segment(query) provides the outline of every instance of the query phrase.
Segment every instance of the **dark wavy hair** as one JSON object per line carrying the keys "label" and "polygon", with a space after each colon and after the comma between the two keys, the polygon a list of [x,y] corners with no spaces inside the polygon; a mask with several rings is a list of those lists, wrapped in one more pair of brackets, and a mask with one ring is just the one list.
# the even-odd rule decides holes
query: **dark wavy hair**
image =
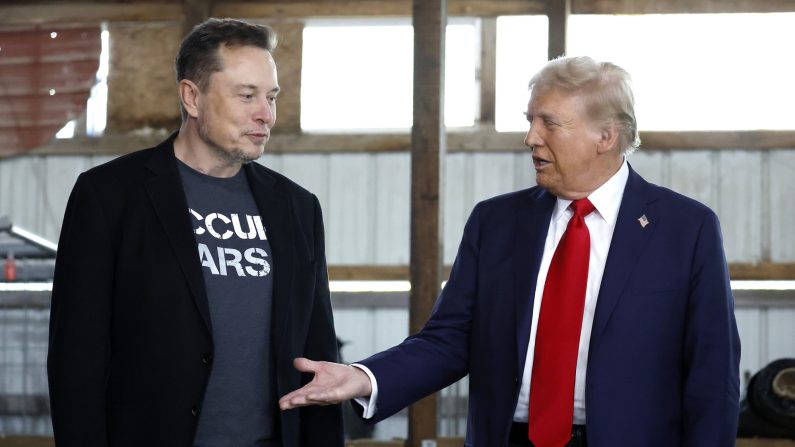
{"label": "dark wavy hair", "polygon": [[[227,47],[253,46],[271,51],[276,47],[276,36],[273,30],[265,25],[254,24],[232,19],[220,19],[212,18],[194,27],[181,43],[175,62],[176,78],[177,83],[184,79],[192,81],[198,86],[201,91],[205,91],[212,73],[223,70],[222,61],[218,54],[218,50],[222,44]],[[186,114],[181,105],[183,120]]]}

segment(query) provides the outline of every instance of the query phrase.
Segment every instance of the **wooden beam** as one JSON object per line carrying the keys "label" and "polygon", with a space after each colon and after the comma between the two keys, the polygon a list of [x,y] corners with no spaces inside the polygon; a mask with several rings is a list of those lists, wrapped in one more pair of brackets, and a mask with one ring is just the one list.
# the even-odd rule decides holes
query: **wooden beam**
{"label": "wooden beam", "polygon": [[100,137],[78,137],[67,139],[53,139],[48,144],[28,152],[29,155],[120,155],[155,146],[169,135],[165,133],[154,133],[147,135],[107,135]]}
{"label": "wooden beam", "polygon": [[548,26],[548,59],[550,60],[566,54],[567,38],[567,30],[568,20],[571,10],[571,0],[548,0],[547,4]]}
{"label": "wooden beam", "polygon": [[[443,170],[446,148],[446,136],[444,128],[444,80],[445,40],[447,17],[447,0],[412,0],[412,22],[414,30],[413,123],[411,135],[411,162],[410,273],[412,288],[410,292],[409,333],[414,334],[420,331],[427,321],[440,290],[442,259],[442,200]],[[424,440],[437,438],[437,399],[435,393],[411,405],[409,412],[408,447],[421,447]]]}
{"label": "wooden beam", "polygon": [[735,280],[772,280],[795,279],[795,263],[781,263],[763,262],[758,264],[738,263],[734,263],[730,264],[730,277]]}
{"label": "wooden beam", "polygon": [[35,3],[31,2],[25,5],[10,5],[0,6],[0,25],[36,25],[52,23],[95,23],[118,21],[178,21],[182,19],[183,9],[181,3],[165,4],[156,2],[112,4],[97,2],[76,2],[67,4],[42,2]]}
{"label": "wooden beam", "polygon": [[183,12],[182,35],[187,36],[193,28],[211,17],[211,11],[213,0],[184,0],[183,7]]}
{"label": "wooden beam", "polygon": [[495,122],[496,102],[496,38],[497,26],[495,17],[487,17],[481,19],[480,24],[481,29],[480,50],[480,62],[478,70],[478,75],[480,83],[479,120],[479,126],[483,129],[494,129]]}
{"label": "wooden beam", "polygon": [[[348,16],[412,16],[412,2],[408,0],[375,0],[341,1],[271,2],[227,2],[217,4],[213,11],[215,16],[227,16],[245,18],[294,18]],[[485,17],[505,15],[544,14],[545,0],[448,0],[446,12],[451,16],[474,16]]]}
{"label": "wooden beam", "polygon": [[672,14],[695,13],[752,13],[791,12],[795,11],[795,3],[791,0],[668,0],[664,1],[654,0],[573,0],[572,13],[577,14]]}
{"label": "wooden beam", "polygon": [[[0,26],[57,23],[93,23],[123,21],[181,21],[183,17],[183,5],[176,2],[139,2],[110,3],[99,1],[65,2],[41,1],[29,1],[0,5]],[[252,1],[226,2],[215,4],[210,11],[213,16],[277,20],[311,17],[326,17],[391,16],[406,17],[411,15],[411,3],[407,0],[378,0],[344,1],[315,0],[295,2],[283,1],[256,2]],[[572,0],[572,14],[735,13],[795,12],[795,2],[787,0]],[[448,0],[448,16],[494,17],[508,15],[546,14],[546,0]]]}
{"label": "wooden beam", "polygon": [[304,23],[299,21],[280,21],[270,23],[277,34],[278,44],[273,53],[278,69],[278,79],[281,88],[278,101],[276,132],[283,133],[298,134],[301,130],[301,103],[300,99],[301,85],[303,38]]}
{"label": "wooden beam", "polygon": [[648,131],[640,133],[642,142],[641,149],[762,149],[795,148],[795,131],[783,131],[759,130],[757,131],[686,131],[682,132],[666,131]]}
{"label": "wooden beam", "polygon": [[[795,131],[740,131],[736,132],[641,132],[642,151],[670,150],[674,151],[710,149],[745,150],[761,150],[795,148]],[[275,126],[273,139],[266,146],[267,153],[321,153],[360,152],[371,153],[408,151],[411,146],[411,137],[409,133],[361,134],[328,134],[282,133],[280,127]],[[147,135],[108,135],[96,138],[88,137],[55,140],[29,152],[33,155],[104,155],[123,154],[155,145],[168,136],[167,132],[157,132]],[[522,144],[525,134],[521,132],[497,132],[493,130],[475,130],[451,131],[447,133],[447,152],[523,152],[529,150]]]}
{"label": "wooden beam", "polygon": [[409,269],[407,265],[400,266],[396,265],[388,266],[356,265],[329,265],[328,268],[329,279],[336,281],[409,281]]}
{"label": "wooden beam", "polygon": [[[130,3],[109,3],[98,1],[89,1],[65,3],[48,1],[31,1],[20,4],[0,6],[0,25],[22,25],[52,23],[97,23],[105,21],[181,21],[183,17],[183,5],[179,3],[163,3],[154,1]],[[266,19],[271,20],[313,17],[354,17],[385,16],[410,17],[412,4],[410,0],[386,0],[338,1],[316,0],[312,1],[237,1],[215,3],[210,9],[210,15],[217,17],[234,17],[244,19]],[[449,0],[448,5],[448,15],[455,16],[493,17],[505,15],[544,14],[545,0]]]}
{"label": "wooden beam", "polygon": [[[356,265],[330,265],[329,270],[330,280],[358,280],[362,281],[379,280],[400,281],[409,279],[409,270],[407,266],[400,266],[396,265],[386,266]],[[730,263],[729,267],[731,279],[736,280],[795,280],[795,263],[783,263],[763,262],[758,264],[744,263]],[[444,266],[442,278],[448,279],[451,266]]]}

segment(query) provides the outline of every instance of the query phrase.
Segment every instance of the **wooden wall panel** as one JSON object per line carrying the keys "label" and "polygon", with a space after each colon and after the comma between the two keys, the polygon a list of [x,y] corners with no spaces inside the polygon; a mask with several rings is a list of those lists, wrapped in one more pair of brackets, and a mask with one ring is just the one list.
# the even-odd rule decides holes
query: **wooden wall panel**
{"label": "wooden wall panel", "polygon": [[480,201],[514,190],[514,155],[509,153],[488,154],[480,153],[471,154],[473,170],[471,176],[474,188],[472,205]]}
{"label": "wooden wall panel", "polygon": [[770,254],[771,260],[775,262],[790,262],[795,261],[795,150],[777,150],[769,152],[769,200]]}
{"label": "wooden wall panel", "polygon": [[533,166],[531,153],[528,150],[527,152],[515,153],[513,161],[513,174],[514,180],[513,189],[518,190],[525,189],[536,185],[535,174],[535,170]]}
{"label": "wooden wall panel", "polygon": [[45,174],[43,196],[44,203],[41,212],[41,219],[40,226],[42,230],[41,235],[52,241],[57,241],[67,202],[73,186],[79,174],[87,169],[90,160],[80,156],[64,156],[62,157],[43,157],[42,161]]}
{"label": "wooden wall panel", "polygon": [[443,215],[443,261],[445,265],[450,265],[454,261],[466,221],[472,209],[473,203],[472,195],[473,183],[471,179],[471,158],[467,153],[447,154],[443,190],[444,190]]}
{"label": "wooden wall panel", "polygon": [[405,265],[409,264],[410,233],[408,224],[411,210],[410,203],[410,156],[406,153],[385,154],[375,157],[375,204],[375,221],[368,228],[374,232],[375,250],[375,255],[372,263],[382,265]]}
{"label": "wooden wall panel", "polygon": [[317,196],[320,203],[324,216],[324,221],[328,222],[329,204],[331,199],[329,193],[330,176],[329,171],[329,155],[319,154],[286,155],[274,156],[264,162],[265,166],[280,172],[288,177]]}
{"label": "wooden wall panel", "polygon": [[374,347],[373,353],[382,351],[392,347],[400,343],[409,335],[408,331],[409,325],[409,316],[407,310],[403,309],[377,309],[374,314],[374,327],[377,328],[373,335]]}
{"label": "wooden wall panel", "polygon": [[349,363],[361,360],[371,355],[376,352],[374,342],[376,329],[374,316],[376,311],[372,309],[355,308],[337,309],[333,310],[336,335],[345,344],[341,350],[341,354],[344,361]]}
{"label": "wooden wall panel", "polygon": [[735,313],[736,318],[741,341],[740,375],[741,379],[741,386],[745,387],[750,376],[761,368],[768,357],[763,351],[763,341],[761,324],[763,315],[763,311],[759,308],[736,308]]}
{"label": "wooden wall panel", "polygon": [[[752,265],[761,262],[791,263],[795,261],[795,163],[795,149],[770,151],[740,150],[667,151],[639,152],[630,156],[630,164],[648,180],[673,189],[706,203],[716,211],[721,220],[727,257],[730,262]],[[408,263],[409,195],[409,154],[405,153],[266,154],[260,162],[286,175],[317,195],[323,209],[326,226],[328,259],[331,265],[404,265]],[[84,170],[113,159],[114,155],[74,156],[54,156],[29,156],[0,160],[0,215],[9,215],[15,224],[56,242],[65,206],[76,177]],[[455,153],[447,155],[444,191],[444,263],[449,266],[454,260],[466,221],[478,200],[531,186],[535,182],[528,153],[490,153]]]}
{"label": "wooden wall panel", "polygon": [[277,172],[283,173],[283,162],[284,156],[289,154],[276,154],[269,152],[266,147],[265,152],[261,158],[257,160],[257,162]]}
{"label": "wooden wall panel", "polygon": [[777,309],[769,311],[767,317],[767,338],[766,345],[769,362],[781,358],[791,358],[795,357],[795,308],[789,308],[787,309]]}
{"label": "wooden wall panel", "polygon": [[632,168],[647,181],[659,185],[666,185],[669,183],[668,156],[668,152],[658,151],[648,151],[640,150],[628,156],[627,159]]}
{"label": "wooden wall panel", "polygon": [[367,264],[372,263],[374,251],[374,230],[372,224],[375,212],[374,199],[374,176],[375,156],[367,154],[337,154],[330,159],[330,200],[328,213],[326,246],[328,262],[332,264]]}
{"label": "wooden wall panel", "polygon": [[762,221],[763,205],[763,190],[762,153],[736,150],[718,152],[718,184],[717,188],[718,200],[717,210],[721,223],[727,260],[733,262],[756,263],[762,261],[762,242],[764,238]]}
{"label": "wooden wall panel", "polygon": [[717,190],[715,153],[711,151],[705,151],[678,152],[670,153],[670,182],[667,186],[676,191],[700,202],[715,210],[717,209]]}
{"label": "wooden wall panel", "polygon": [[89,161],[88,160],[89,167],[94,167],[103,164],[112,160],[118,157],[117,155],[94,155],[87,157]]}
{"label": "wooden wall panel", "polygon": [[45,208],[44,195],[45,178],[43,157],[28,157],[24,156],[0,162],[0,214],[9,216],[13,224],[17,225],[29,231],[41,234],[44,229],[41,218]]}

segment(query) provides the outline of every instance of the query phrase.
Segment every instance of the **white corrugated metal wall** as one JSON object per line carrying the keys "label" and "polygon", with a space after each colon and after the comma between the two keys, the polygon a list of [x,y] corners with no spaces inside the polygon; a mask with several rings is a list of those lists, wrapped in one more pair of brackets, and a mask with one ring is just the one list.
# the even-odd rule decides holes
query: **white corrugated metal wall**
{"label": "white corrugated metal wall", "polygon": [[[765,150],[738,150],[641,151],[630,156],[630,164],[648,180],[673,189],[703,202],[715,210],[721,219],[728,262],[795,262],[795,198],[795,149]],[[409,216],[410,162],[408,153],[337,153],[326,154],[266,155],[262,163],[289,176],[315,193],[323,206],[327,235],[327,256],[330,264],[385,265],[407,264],[409,257]],[[56,241],[68,194],[79,172],[112,158],[107,156],[28,156],[0,161],[0,215],[9,215],[13,223]],[[480,199],[534,185],[528,153],[448,153],[445,174],[444,219],[445,263],[452,263],[465,221],[473,205]]]}
{"label": "white corrugated metal wall", "polygon": [[[703,202],[715,210],[721,219],[728,262],[795,262],[795,201],[791,194],[795,189],[795,149],[763,150],[725,150],[639,151],[630,157],[630,164],[648,180],[673,189]],[[261,163],[285,174],[315,193],[323,206],[327,236],[327,257],[331,265],[406,265],[409,259],[410,161],[408,153],[335,153],[323,154],[266,155]],[[79,172],[113,158],[105,156],[28,156],[0,161],[0,215],[8,215],[13,223],[56,241],[68,194]],[[529,153],[506,152],[502,153],[455,153],[447,155],[444,188],[444,260],[447,265],[453,261],[466,218],[476,202],[485,198],[534,185]],[[775,358],[795,355],[795,307],[756,304],[752,298],[738,305],[737,317],[743,343],[742,373],[754,372]],[[339,337],[349,342],[343,353],[349,362],[394,345],[407,335],[408,317],[405,309],[344,307],[334,310]],[[403,422],[378,426],[378,437],[404,436]]]}

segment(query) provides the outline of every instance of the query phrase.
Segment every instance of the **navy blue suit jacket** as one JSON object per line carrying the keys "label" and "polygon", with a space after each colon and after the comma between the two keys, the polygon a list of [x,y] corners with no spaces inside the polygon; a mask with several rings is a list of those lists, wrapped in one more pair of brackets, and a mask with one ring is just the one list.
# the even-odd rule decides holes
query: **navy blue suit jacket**
{"label": "navy blue suit jacket", "polygon": [[[739,342],[718,217],[701,203],[645,181],[630,168],[597,302],[586,376],[587,437],[590,447],[641,446],[689,446],[708,447],[735,446],[739,393]],[[361,362],[376,375],[379,391],[375,421],[386,418],[411,403],[470,374],[469,404],[466,446],[490,447],[505,446],[520,388],[529,340],[535,286],[544,245],[556,198],[542,188],[536,187],[485,200],[476,206],[469,219],[449,279],[425,328],[399,345]],[[650,223],[644,228],[637,219],[644,214]]]}

